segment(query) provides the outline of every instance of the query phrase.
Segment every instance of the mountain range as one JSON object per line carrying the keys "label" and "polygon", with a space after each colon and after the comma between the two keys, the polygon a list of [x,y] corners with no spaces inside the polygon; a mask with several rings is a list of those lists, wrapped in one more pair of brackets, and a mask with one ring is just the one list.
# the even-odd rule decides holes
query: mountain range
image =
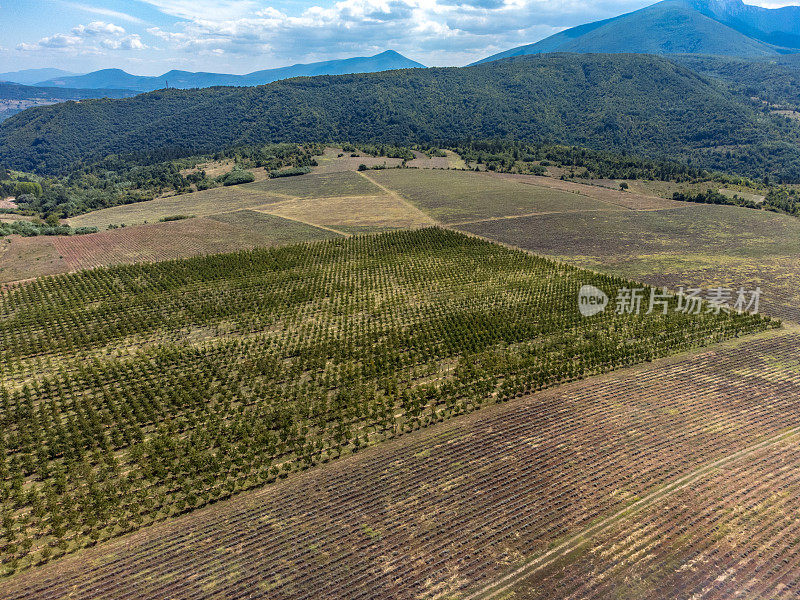
{"label": "mountain range", "polygon": [[740,0],[664,0],[648,7],[616,17],[583,25],[565,30],[538,42],[514,48],[488,57],[473,64],[493,61],[513,56],[554,52],[603,53],[694,54],[745,57],[772,57],[800,51],[800,7],[789,7],[770,9],[746,5]]}
{"label": "mountain range", "polygon": [[74,76],[78,74],[54,68],[41,68],[39,69],[28,69],[14,72],[0,73],[0,82],[8,82],[25,85],[33,85],[42,81],[53,78]]}
{"label": "mountain range", "polygon": [[193,72],[174,70],[157,77],[133,75],[119,69],[105,69],[83,75],[71,76],[61,76],[38,82],[37,85],[47,87],[64,87],[84,89],[120,89],[146,92],[166,88],[188,89],[218,86],[255,86],[293,77],[374,72],[408,68],[425,68],[422,64],[411,60],[394,51],[389,50],[370,57],[359,57],[306,64],[298,64],[286,67],[258,71],[243,75],[237,75],[202,72]]}

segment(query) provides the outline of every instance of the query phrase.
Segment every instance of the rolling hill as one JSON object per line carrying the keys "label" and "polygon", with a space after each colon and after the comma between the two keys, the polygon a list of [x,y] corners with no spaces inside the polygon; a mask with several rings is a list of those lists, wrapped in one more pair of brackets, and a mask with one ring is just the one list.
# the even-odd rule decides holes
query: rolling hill
{"label": "rolling hill", "polygon": [[106,69],[78,76],[68,77],[60,77],[40,82],[42,86],[84,88],[116,88],[144,92],[167,88],[189,89],[217,86],[255,86],[293,77],[374,72],[407,68],[424,68],[424,65],[411,60],[394,51],[387,51],[370,57],[359,57],[306,64],[298,64],[286,67],[258,71],[244,75],[238,75],[172,70],[160,76],[153,77],[132,75],[120,69]]}
{"label": "rolling hill", "polygon": [[[745,57],[764,57],[777,56],[787,50],[753,37],[736,28],[734,19],[728,19],[727,23],[718,21],[711,10],[701,11],[696,7],[705,5],[706,0],[697,0],[693,6],[681,0],[666,0],[651,6],[613,18],[568,29],[535,43],[515,48],[490,56],[474,64],[494,61],[507,57],[554,52],[599,53],[697,54]],[[753,28],[745,28],[749,33]],[[790,38],[780,38],[788,42]]]}
{"label": "rolling hill", "polygon": [[766,160],[751,164],[753,169],[800,171],[795,130],[779,131],[770,118],[711,82],[667,60],[653,56],[555,54],[516,58],[476,67],[415,69],[378,73],[291,79],[259,87],[194,90],[162,90],[123,100],[99,100],[37,108],[13,117],[0,126],[0,162],[20,169],[53,172],[68,169],[77,162],[94,160],[115,152],[143,155],[164,148],[176,153],[212,152],[235,145],[288,141],[376,141],[401,144],[498,138],[564,143],[655,156],[685,157],[694,154],[703,164],[734,160],[749,168],[748,152],[761,143],[777,144]]}
{"label": "rolling hill", "polygon": [[124,98],[132,96],[136,93],[128,90],[106,89],[94,89],[90,90],[82,89],[41,87],[21,85],[14,83],[0,82],[0,122],[21,111],[31,107],[58,103],[70,100],[80,100],[102,98]]}

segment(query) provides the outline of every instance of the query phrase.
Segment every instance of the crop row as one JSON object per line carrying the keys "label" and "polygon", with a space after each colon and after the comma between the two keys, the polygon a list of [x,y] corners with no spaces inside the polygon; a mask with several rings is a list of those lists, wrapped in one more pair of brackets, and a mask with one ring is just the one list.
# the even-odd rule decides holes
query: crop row
{"label": "crop row", "polygon": [[559,598],[607,598],[611,593],[620,598],[639,598],[644,588],[649,598],[701,597],[721,600],[733,597],[762,598],[796,598],[800,590],[800,522],[797,518],[800,502],[800,448],[796,437],[775,445],[710,476],[699,484],[650,508],[647,513],[620,522],[610,534],[594,542],[591,549],[547,576],[541,574],[516,586],[514,598],[552,598],[557,588]]}
{"label": "crop row", "polygon": [[800,376],[787,366],[796,361],[799,336],[785,333],[781,337],[741,342],[739,346],[642,369],[634,377],[626,373],[558,388],[405,438],[248,495],[146,530],[121,545],[115,543],[11,579],[9,598],[58,598],[68,590],[81,597],[145,597],[220,598],[243,595],[274,598],[408,598],[460,593],[488,581],[523,558],[547,549],[551,544],[668,481],[784,429],[788,416],[800,413]]}

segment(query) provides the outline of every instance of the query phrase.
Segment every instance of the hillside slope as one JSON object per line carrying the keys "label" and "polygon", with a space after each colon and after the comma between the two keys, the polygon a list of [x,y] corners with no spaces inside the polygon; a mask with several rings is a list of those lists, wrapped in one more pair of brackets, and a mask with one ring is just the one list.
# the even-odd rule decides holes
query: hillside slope
{"label": "hillside slope", "polygon": [[[63,170],[78,161],[97,159],[111,153],[144,153],[163,148],[186,152],[210,152],[237,144],[289,141],[377,141],[404,144],[422,142],[496,138],[560,142],[595,148],[623,150],[641,154],[679,156],[709,148],[747,147],[774,139],[788,140],[789,132],[776,131],[771,120],[724,90],[684,68],[658,57],[637,55],[576,55],[556,54],[511,59],[497,63],[465,68],[412,69],[385,73],[299,78],[253,88],[212,88],[204,90],[162,90],[124,100],[96,100],[34,109],[8,119],[0,128],[0,163],[42,172]],[[786,144],[790,157],[799,154],[795,145]]]}
{"label": "hillside slope", "polygon": [[106,69],[74,77],[61,77],[42,82],[38,85],[80,88],[118,88],[144,92],[167,88],[189,89],[217,86],[248,86],[261,85],[290,77],[375,72],[407,68],[424,68],[424,65],[411,60],[394,51],[387,51],[370,57],[359,57],[306,64],[298,64],[286,67],[258,71],[244,75],[237,75],[202,72],[193,72],[174,70],[155,77],[132,75],[119,69]]}
{"label": "hillside slope", "polygon": [[666,0],[640,10],[607,20],[587,24],[566,30],[535,43],[515,48],[493,55],[474,64],[489,62],[508,57],[551,52],[604,53],[633,53],[666,54],[684,53],[749,57],[776,56],[780,53],[777,48],[764,42],[750,37],[704,14],[680,0]]}
{"label": "hillside slope", "polygon": [[795,108],[800,108],[800,67],[799,54],[767,59],[745,59],[741,58],[689,55],[676,55],[669,58],[703,76],[713,78],[725,83],[731,90],[745,98],[757,98],[773,104]]}

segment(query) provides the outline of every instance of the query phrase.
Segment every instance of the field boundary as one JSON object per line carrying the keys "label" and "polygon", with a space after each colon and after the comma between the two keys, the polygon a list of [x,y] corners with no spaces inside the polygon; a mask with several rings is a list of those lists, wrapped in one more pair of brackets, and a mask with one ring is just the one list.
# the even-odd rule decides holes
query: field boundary
{"label": "field boundary", "polygon": [[[253,212],[257,212],[292,221],[316,228],[334,233],[344,237],[351,237],[352,234],[340,231],[330,227],[298,219],[293,217],[289,217],[268,211],[263,209],[263,207],[257,207],[244,210],[252,210]],[[264,205],[265,207],[270,205]]]}
{"label": "field boundary", "polygon": [[550,565],[557,560],[589,543],[594,537],[605,532],[621,519],[646,509],[661,500],[687,488],[698,481],[711,474],[716,470],[742,458],[747,457],[775,444],[800,436],[800,424],[774,436],[703,466],[657,489],[624,508],[601,520],[566,540],[547,552],[525,562],[514,570],[476,592],[464,597],[463,600],[490,600],[505,592],[525,578]]}
{"label": "field boundary", "polygon": [[636,212],[658,212],[678,210],[680,207],[651,208],[641,209],[636,209],[620,206],[622,205],[611,205],[617,208],[603,209],[573,209],[554,211],[544,211],[515,215],[511,215],[472,220],[452,223],[448,223],[448,226],[459,226],[489,222],[531,217],[565,214],[596,213],[610,213],[627,212],[631,211]]}
{"label": "field boundary", "polygon": [[440,222],[417,206],[398,192],[387,187],[379,183],[361,171],[357,171],[355,172],[371,183],[378,187],[389,195],[395,198],[410,209],[423,215],[429,220],[431,225],[440,225]]}

